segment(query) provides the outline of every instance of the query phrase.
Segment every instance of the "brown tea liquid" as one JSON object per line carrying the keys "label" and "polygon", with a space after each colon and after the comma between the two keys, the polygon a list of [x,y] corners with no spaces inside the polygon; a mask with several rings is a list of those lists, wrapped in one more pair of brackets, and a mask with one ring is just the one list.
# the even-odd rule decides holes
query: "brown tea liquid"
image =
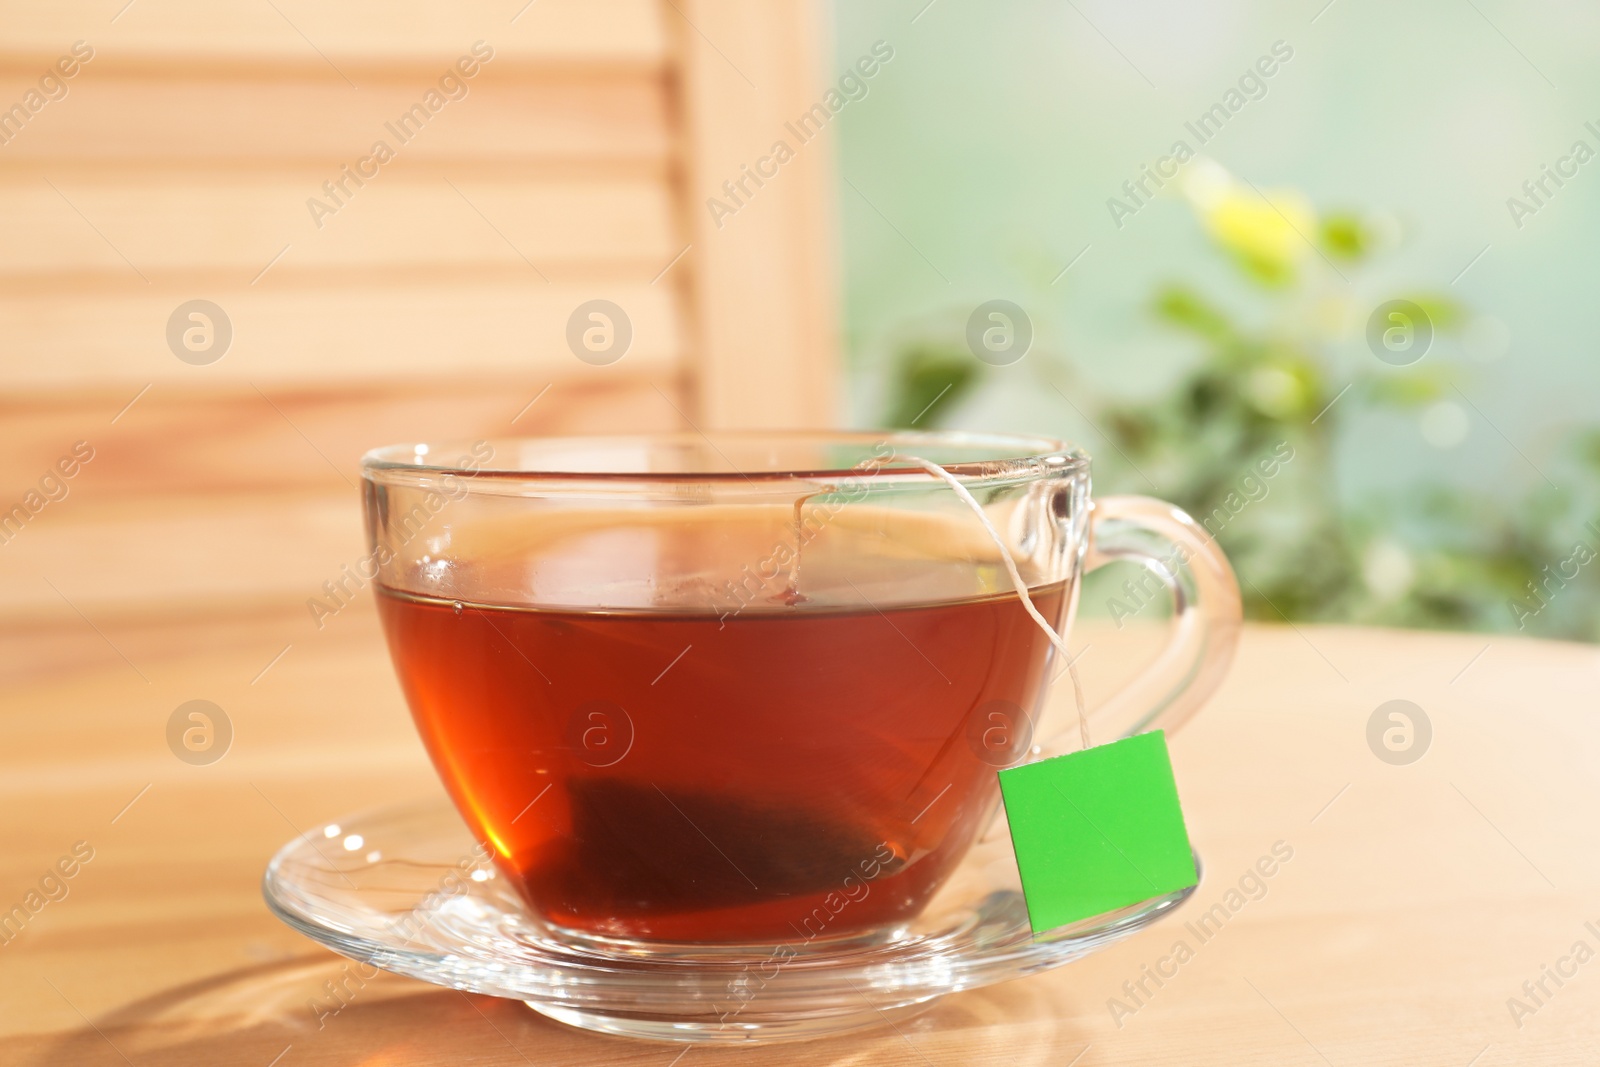
{"label": "brown tea liquid", "polygon": [[[719,614],[614,614],[457,605],[380,590],[379,603],[393,656],[426,746],[461,811],[535,910],[555,924],[603,935],[674,941],[772,942],[842,936],[914,915],[946,877],[993,811],[997,767],[1023,755],[1029,727],[1002,715],[1008,706],[1032,715],[1051,646],[1013,594],[913,607]],[[1058,584],[1031,592],[1046,618],[1060,618],[1064,588]]]}

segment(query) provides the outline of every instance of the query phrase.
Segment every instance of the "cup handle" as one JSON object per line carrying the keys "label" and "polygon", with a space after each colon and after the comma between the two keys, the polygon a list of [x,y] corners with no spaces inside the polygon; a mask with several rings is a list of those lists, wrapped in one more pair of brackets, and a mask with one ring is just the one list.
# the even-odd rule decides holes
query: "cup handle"
{"label": "cup handle", "polygon": [[1188,514],[1171,503],[1143,496],[1110,496],[1093,501],[1085,573],[1114,561],[1140,562],[1173,600],[1173,628],[1166,645],[1155,661],[1101,707],[1091,712],[1090,724],[1104,741],[1108,727],[1126,736],[1157,728],[1175,733],[1219,686],[1235,654],[1242,617],[1239,587],[1230,564],[1207,531]]}

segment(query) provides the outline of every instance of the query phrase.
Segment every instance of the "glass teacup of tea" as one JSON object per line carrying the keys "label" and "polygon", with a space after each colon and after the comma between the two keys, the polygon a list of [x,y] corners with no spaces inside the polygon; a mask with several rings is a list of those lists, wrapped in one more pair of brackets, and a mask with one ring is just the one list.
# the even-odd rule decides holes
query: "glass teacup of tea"
{"label": "glass teacup of tea", "polygon": [[1018,589],[1060,634],[1070,626],[1083,573],[1112,558],[1137,561],[1172,591],[1176,621],[1167,651],[1105,710],[1119,731],[1179,725],[1215,687],[1231,656],[1239,621],[1239,594],[1227,562],[1202,528],[1174,506],[1141,497],[1090,499],[1089,456],[1052,439],[957,433],[817,432],[524,439],[382,447],[363,459],[364,503],[381,615],[394,663],[422,739],[458,811],[538,920],[557,933],[640,945],[835,945],[887,936],[921,912],[996,812],[997,769],[1040,756],[1038,720],[1048,680],[1063,667],[1056,645],[1028,612]]}

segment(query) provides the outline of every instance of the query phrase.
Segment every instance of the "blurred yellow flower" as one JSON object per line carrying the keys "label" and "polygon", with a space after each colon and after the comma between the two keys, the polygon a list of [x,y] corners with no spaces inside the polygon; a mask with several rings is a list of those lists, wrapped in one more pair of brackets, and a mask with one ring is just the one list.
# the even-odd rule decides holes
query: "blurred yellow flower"
{"label": "blurred yellow flower", "polygon": [[1268,278],[1286,279],[1309,249],[1317,224],[1316,212],[1307,197],[1295,190],[1269,190],[1262,193],[1236,179],[1217,162],[1201,157],[1185,173],[1183,190],[1211,238]]}
{"label": "blurred yellow flower", "polygon": [[1287,418],[1293,416],[1304,404],[1306,392],[1300,379],[1288,371],[1279,367],[1269,366],[1257,368],[1251,372],[1245,383],[1245,392],[1251,403],[1257,410],[1273,418]]}

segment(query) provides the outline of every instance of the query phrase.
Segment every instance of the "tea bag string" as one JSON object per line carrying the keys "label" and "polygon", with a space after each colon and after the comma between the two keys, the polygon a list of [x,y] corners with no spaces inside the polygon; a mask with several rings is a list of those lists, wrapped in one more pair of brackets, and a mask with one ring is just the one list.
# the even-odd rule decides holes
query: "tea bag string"
{"label": "tea bag string", "polygon": [[1091,746],[1085,701],[1073,658],[1064,639],[1035,606],[1031,600],[1027,587],[1004,541],[979,503],[970,492],[954,475],[938,464],[920,457],[907,455],[899,457],[917,465],[929,473],[945,482],[974,514],[994,543],[1023,606],[1065,660],[1073,685],[1081,743],[1084,750]]}

